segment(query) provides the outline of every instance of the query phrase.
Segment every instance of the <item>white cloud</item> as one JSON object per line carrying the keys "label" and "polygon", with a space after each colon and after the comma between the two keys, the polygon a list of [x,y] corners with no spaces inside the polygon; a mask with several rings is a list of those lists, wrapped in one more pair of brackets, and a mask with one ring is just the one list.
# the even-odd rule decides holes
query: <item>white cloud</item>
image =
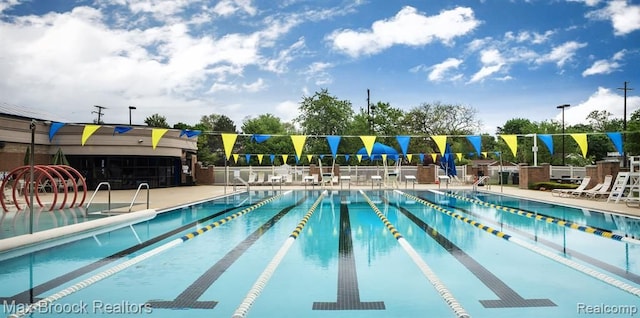
{"label": "white cloud", "polygon": [[[599,87],[597,91],[590,96],[587,100],[565,109],[565,122],[569,125],[583,124],[587,122],[586,117],[593,111],[597,111],[606,110],[612,114],[614,118],[624,118],[624,97],[607,88]],[[627,119],[629,115],[640,107],[640,96],[628,96],[627,101]],[[559,121],[563,118],[560,111],[554,118]]]}
{"label": "white cloud", "polygon": [[0,13],[1,13],[5,10],[14,6],[16,6],[21,3],[20,2],[19,0],[0,0]]}
{"label": "white cloud", "polygon": [[442,62],[443,63],[436,64],[431,67],[431,71],[428,76],[429,81],[441,81],[446,79],[451,80],[459,79],[461,75],[459,74],[450,74],[450,71],[456,69],[461,65],[463,61],[459,59],[453,58],[449,58]]}
{"label": "white cloud", "polygon": [[608,74],[613,72],[622,66],[616,61],[623,59],[626,51],[625,49],[614,54],[611,60],[599,60],[594,62],[593,65],[583,72],[582,75],[584,77],[592,75],[601,74]]}
{"label": "white cloud", "polygon": [[635,31],[640,30],[640,5],[636,4],[628,4],[626,0],[615,0],[609,2],[605,8],[593,11],[587,14],[587,17],[598,20],[610,20],[614,29],[614,34],[618,36],[628,34]]}
{"label": "white cloud", "polygon": [[333,83],[333,79],[327,70],[335,65],[331,63],[321,62],[315,62],[310,64],[308,68],[303,72],[307,77],[307,81],[313,81],[318,86],[322,86]]}
{"label": "white cloud", "polygon": [[265,90],[267,86],[265,84],[263,79],[262,78],[258,78],[255,82],[248,84],[243,84],[243,87],[246,91],[251,92],[256,92]]}
{"label": "white cloud", "polygon": [[135,14],[144,13],[149,13],[156,19],[160,21],[178,21],[175,16],[185,10],[191,3],[189,0],[170,0],[172,1],[164,0],[129,0],[127,3],[130,11]]}
{"label": "white cloud", "polygon": [[[238,77],[242,76],[247,66],[262,66],[267,60],[263,55],[263,50],[288,31],[293,25],[284,18],[248,34],[230,33],[218,38],[208,35],[195,35],[188,24],[180,22],[146,28],[136,28],[107,26],[101,9],[86,7],[77,7],[69,12],[53,12],[40,16],[32,15],[13,18],[12,23],[0,22],[0,36],[3,44],[0,59],[11,63],[0,63],[0,73],[8,75],[0,79],[0,91],[3,99],[16,104],[37,108],[41,107],[66,109],[71,120],[89,123],[91,105],[96,104],[107,106],[111,109],[119,105],[137,105],[137,116],[142,116],[146,104],[166,116],[171,115],[181,119],[194,116],[178,109],[176,105],[193,109],[202,108],[206,114],[212,113],[209,95],[219,92],[262,91],[267,86],[264,78],[254,78],[247,84],[238,84]],[[179,12],[186,2],[166,3],[159,1],[137,1],[128,4],[140,12],[158,12],[165,8],[167,15]],[[292,56],[281,55],[278,67],[284,68]],[[105,121],[115,120],[113,113],[106,113]],[[291,53],[301,42],[297,42],[286,52]],[[24,93],[24,86],[38,94]]]}
{"label": "white cloud", "polygon": [[[501,71],[505,65],[505,61],[500,52],[496,49],[487,49],[489,50],[482,51],[481,54],[480,60],[483,66],[479,71],[475,73],[469,81],[469,83],[481,82],[488,77],[492,75]],[[505,78],[501,79],[504,80]]]}
{"label": "white cloud", "polygon": [[549,62],[555,63],[559,67],[563,67],[566,62],[572,59],[572,58],[576,53],[576,51],[587,46],[587,43],[582,43],[571,41],[563,44],[559,46],[555,47],[548,53],[536,59],[536,63],[541,64]]}
{"label": "white cloud", "polygon": [[460,7],[451,10],[443,11],[434,16],[427,16],[420,13],[414,8],[408,6],[401,9],[392,19],[376,21],[372,25],[371,30],[356,31],[347,29],[334,31],[328,38],[335,50],[342,52],[353,57],[357,57],[361,55],[375,54],[395,45],[403,45],[421,47],[434,41],[439,40],[446,44],[452,42],[454,38],[467,34],[475,29],[481,23],[474,18],[473,9]]}
{"label": "white cloud", "polygon": [[294,58],[294,54],[298,52],[305,48],[305,43],[304,38],[301,38],[293,44],[288,48],[279,52],[277,57],[273,59],[266,61],[264,68],[265,69],[275,73],[281,74],[287,71],[287,66]]}
{"label": "white cloud", "polygon": [[547,42],[551,36],[556,32],[552,31],[547,31],[543,34],[536,32],[522,31],[517,34],[512,33],[514,32],[509,31],[504,35],[505,40],[510,41],[514,41],[520,43],[524,43],[541,44]]}
{"label": "white cloud", "polygon": [[588,6],[595,6],[601,2],[601,0],[566,0],[569,2],[576,2],[583,3]]}
{"label": "white cloud", "polygon": [[252,16],[256,14],[257,9],[251,5],[251,0],[222,0],[217,3],[213,9],[216,14],[223,16],[228,16],[233,14],[240,10],[241,10]]}
{"label": "white cloud", "polygon": [[299,111],[298,109],[299,105],[298,102],[292,101],[285,101],[276,105],[275,110],[276,108],[276,112],[274,115],[280,118],[284,122],[291,122],[297,115]]}

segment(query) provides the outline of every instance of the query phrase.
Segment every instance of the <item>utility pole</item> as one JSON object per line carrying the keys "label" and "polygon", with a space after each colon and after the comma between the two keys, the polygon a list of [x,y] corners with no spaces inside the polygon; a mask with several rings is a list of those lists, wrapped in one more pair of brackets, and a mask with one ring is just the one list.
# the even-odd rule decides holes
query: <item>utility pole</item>
{"label": "utility pole", "polygon": [[627,91],[632,90],[633,90],[633,88],[629,88],[628,85],[629,81],[625,81],[624,83],[624,87],[622,88],[617,88],[620,90],[624,90],[624,94],[623,123],[623,136],[622,134],[623,140],[623,167],[627,168],[627,163],[626,152],[624,148],[626,145],[627,123]]}
{"label": "utility pole", "polygon": [[101,120],[102,112],[103,109],[106,109],[106,107],[97,105],[93,105],[99,110],[95,111],[92,111],[92,113],[94,113],[98,114],[97,124],[101,124]]}
{"label": "utility pole", "polygon": [[367,89],[367,118],[369,125],[369,131],[371,134],[372,130],[372,121],[371,116],[370,91],[371,90]]}

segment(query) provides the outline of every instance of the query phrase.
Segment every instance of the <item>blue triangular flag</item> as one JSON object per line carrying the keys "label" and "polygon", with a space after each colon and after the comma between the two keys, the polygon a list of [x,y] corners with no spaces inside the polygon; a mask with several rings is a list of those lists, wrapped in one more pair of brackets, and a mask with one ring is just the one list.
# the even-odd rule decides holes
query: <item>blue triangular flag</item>
{"label": "blue triangular flag", "polygon": [[245,159],[247,164],[251,163],[250,162],[251,154],[245,154]]}
{"label": "blue triangular flag", "polygon": [[200,135],[201,133],[201,131],[199,130],[193,130],[185,129],[183,130],[182,130],[179,136],[179,137],[183,137],[181,136],[186,135],[188,139],[189,138]]}
{"label": "blue triangular flag", "polygon": [[410,136],[397,136],[396,139],[401,148],[401,150],[404,156],[408,155],[407,154],[409,144],[410,140]]}
{"label": "blue triangular flag", "polygon": [[546,146],[552,156],[554,154],[553,145],[553,140],[551,135],[546,134],[544,135],[538,135],[539,138]]}
{"label": "blue triangular flag", "polygon": [[478,155],[480,155],[481,151],[481,136],[466,136],[467,140],[472,144]]}
{"label": "blue triangular flag", "polygon": [[621,133],[617,132],[606,132],[607,135],[613,143],[615,147],[619,154],[623,154],[623,144],[622,137]]}
{"label": "blue triangular flag", "polygon": [[129,126],[116,126],[115,128],[114,126],[114,131],[113,136],[116,133],[122,134],[127,132],[133,129],[133,127]]}
{"label": "blue triangular flag", "polygon": [[53,122],[50,127],[49,136],[49,140],[51,141],[59,129],[65,125],[65,123],[55,122]]}
{"label": "blue triangular flag", "polygon": [[335,157],[337,152],[339,143],[340,143],[341,136],[328,136],[326,137],[328,144],[329,144],[332,155]]}
{"label": "blue triangular flag", "polygon": [[255,134],[251,136],[251,141],[255,141],[257,143],[261,143],[267,140],[272,136],[270,135],[259,134]]}

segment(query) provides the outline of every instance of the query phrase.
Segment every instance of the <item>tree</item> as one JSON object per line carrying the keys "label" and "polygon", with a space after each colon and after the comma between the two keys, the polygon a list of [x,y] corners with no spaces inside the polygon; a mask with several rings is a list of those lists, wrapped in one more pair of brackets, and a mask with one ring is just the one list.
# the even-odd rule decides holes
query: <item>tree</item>
{"label": "tree", "polygon": [[[241,128],[244,134],[287,135],[285,136],[274,136],[263,142],[258,142],[254,140],[246,139],[242,142],[242,149],[244,153],[251,154],[294,154],[294,148],[289,135],[291,127],[290,123],[282,123],[281,119],[271,114],[264,114],[254,118],[245,118]],[[251,164],[259,164],[257,158],[251,158]]]}
{"label": "tree", "polygon": [[173,129],[180,129],[182,130],[189,129],[193,130],[193,127],[190,125],[180,122],[173,125]]}
{"label": "tree", "polygon": [[[224,147],[220,133],[236,133],[236,127],[232,120],[225,115],[212,114],[207,116],[202,116],[199,125],[200,129],[208,133],[209,135],[205,137],[199,138],[199,158],[201,147],[203,154],[207,154],[205,158],[201,158],[203,162],[207,164],[224,165],[225,161]],[[200,143],[200,138],[203,141]]]}
{"label": "tree", "polygon": [[471,107],[460,105],[449,105],[436,102],[432,104],[425,103],[408,111],[404,118],[404,124],[409,131],[426,135],[470,135],[478,132],[482,123],[477,117],[477,111]]}
{"label": "tree", "polygon": [[[330,96],[327,89],[323,89],[309,97],[304,97],[299,107],[300,115],[293,121],[300,124],[303,134],[310,135],[344,135],[348,130],[353,119],[353,112],[352,105],[349,101],[343,100],[338,100],[335,96]],[[306,146],[307,151],[311,153],[329,153],[329,148],[325,139],[314,138],[307,141]]]}
{"label": "tree", "polygon": [[166,117],[162,116],[157,113],[155,113],[144,120],[145,124],[146,124],[151,127],[162,128],[170,128],[170,126],[167,122]]}
{"label": "tree", "polygon": [[[519,163],[524,162],[533,163],[533,153],[531,150],[533,143],[532,138],[520,138],[516,155],[514,158],[512,151],[504,141],[498,143],[498,149],[502,152],[504,160]],[[524,118],[515,118],[507,121],[503,126],[498,128],[496,133],[499,135],[525,135],[535,133],[537,133],[538,128],[536,123]]]}
{"label": "tree", "polygon": [[586,117],[592,130],[596,132],[609,132],[622,130],[623,125],[622,120],[618,119],[609,119],[613,114],[605,110],[597,111],[599,110],[594,110]]}
{"label": "tree", "polygon": [[630,119],[627,123],[627,132],[623,132],[626,134],[626,138],[624,148],[628,155],[640,155],[640,109],[638,109],[631,114]]}

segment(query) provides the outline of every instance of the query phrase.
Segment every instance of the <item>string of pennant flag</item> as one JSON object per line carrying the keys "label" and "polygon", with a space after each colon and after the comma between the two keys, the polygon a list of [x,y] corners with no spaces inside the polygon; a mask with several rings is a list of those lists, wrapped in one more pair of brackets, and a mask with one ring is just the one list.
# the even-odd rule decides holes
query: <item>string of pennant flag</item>
{"label": "string of pennant flag", "polygon": [[[260,143],[265,141],[274,136],[290,136],[295,150],[296,161],[300,160],[307,137],[320,138],[326,138],[333,157],[337,156],[338,146],[342,137],[359,137],[364,145],[367,155],[370,156],[377,137],[393,137],[395,136],[360,136],[314,135],[310,136],[304,135],[254,134],[244,134],[209,132],[204,132],[197,130],[182,129],[179,137],[193,138],[202,134],[213,135],[220,135],[222,139],[226,158],[228,161],[232,156],[232,151],[238,136],[250,136],[251,140]],[[113,134],[124,134],[133,129],[151,130],[152,146],[154,150],[162,138],[170,129],[162,128],[150,128],[126,126],[112,126],[88,124],[70,124],[55,122],[50,125],[49,140],[51,141],[59,130],[66,125],[84,126],[80,144],[84,146],[93,134],[102,127],[113,128]],[[481,152],[481,135],[448,135],[416,136],[402,135],[395,137],[404,157],[411,161],[413,154],[407,154],[410,138],[421,138],[428,137],[432,139],[438,148],[440,155],[444,156],[448,137],[465,137],[474,148],[478,156],[487,157],[488,152]],[[571,133],[569,135],[573,138],[581,150],[583,157],[585,157],[588,149],[587,135],[600,134],[604,133]],[[527,135],[509,134],[507,135],[499,135],[504,141],[515,156],[517,151],[518,143],[518,137],[531,136]],[[622,132],[605,132],[619,153],[623,152]],[[553,136],[563,134],[533,134],[534,138],[539,138],[547,148],[553,156]],[[265,155],[257,154],[260,164]],[[236,162],[241,154],[233,154],[233,158]],[[462,153],[455,153],[456,157],[461,161]],[[248,162],[252,154],[244,154]],[[288,155],[281,155],[286,163]],[[350,158],[350,154],[344,154],[346,160]],[[437,154],[431,154],[435,162]],[[312,155],[307,154],[308,160],[311,161]],[[420,154],[420,160],[423,161],[424,154]],[[363,157],[356,155],[359,161]],[[270,155],[272,163],[274,158]]]}

